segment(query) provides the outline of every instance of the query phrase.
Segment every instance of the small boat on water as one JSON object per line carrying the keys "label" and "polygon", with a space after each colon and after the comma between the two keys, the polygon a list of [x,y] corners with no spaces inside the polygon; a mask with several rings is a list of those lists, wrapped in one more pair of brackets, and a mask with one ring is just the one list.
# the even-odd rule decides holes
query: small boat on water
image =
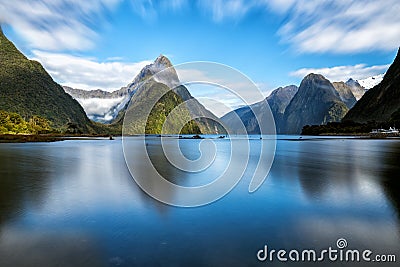
{"label": "small boat on water", "polygon": [[373,129],[370,133],[371,136],[399,136],[399,130],[394,127],[390,127],[387,131],[387,129]]}

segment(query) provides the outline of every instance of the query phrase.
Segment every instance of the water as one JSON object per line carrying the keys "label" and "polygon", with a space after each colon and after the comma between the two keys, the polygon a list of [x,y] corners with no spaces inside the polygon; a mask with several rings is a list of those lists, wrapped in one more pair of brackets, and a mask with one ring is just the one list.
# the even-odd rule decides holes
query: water
{"label": "water", "polygon": [[[257,148],[263,140],[251,140],[252,153],[246,175],[229,194],[212,204],[195,208],[179,208],[166,205],[152,199],[135,184],[126,166],[120,140],[75,140],[51,143],[0,144],[0,266],[285,266],[276,259],[272,262],[259,262],[255,254],[266,245],[272,249],[320,249],[335,246],[337,238],[346,238],[349,248],[369,249],[378,254],[395,254],[398,262],[400,255],[400,175],[400,140],[320,139],[300,140],[296,137],[283,138],[277,142],[276,156],[269,176],[256,193],[248,194],[248,187],[257,157]],[[173,170],[165,161],[155,140],[149,140],[149,152],[158,170],[177,184],[195,186],[213,181],[229,154],[229,140],[216,140],[217,153],[215,161],[218,165],[191,177],[185,172]],[[182,140],[182,152],[189,158],[197,158],[199,140]],[[355,263],[337,262],[333,265],[351,266]],[[398,266],[394,263],[380,263],[375,266]]]}

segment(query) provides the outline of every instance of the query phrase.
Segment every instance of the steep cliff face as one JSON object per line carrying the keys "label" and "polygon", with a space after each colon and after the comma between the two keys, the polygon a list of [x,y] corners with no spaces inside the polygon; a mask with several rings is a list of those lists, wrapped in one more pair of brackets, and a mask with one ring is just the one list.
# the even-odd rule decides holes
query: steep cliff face
{"label": "steep cliff face", "polygon": [[25,119],[31,118],[34,115],[39,115],[49,120],[54,128],[64,128],[69,122],[75,125],[83,132],[87,132],[91,124],[82,107],[71,96],[64,92],[63,88],[52,79],[39,62],[33,61],[26,58],[5,36],[0,30],[0,110],[18,113]]}
{"label": "steep cliff face", "polygon": [[270,106],[272,112],[274,117],[277,130],[277,133],[283,133],[284,129],[284,127],[283,120],[285,111],[290,102],[298,91],[298,87],[294,85],[289,85],[291,86],[281,87],[275,90],[267,97],[267,101]]}
{"label": "steep cliff face", "polygon": [[396,57],[396,58],[384,76],[382,82],[367,91],[364,95],[348,113],[343,120],[351,120],[357,122],[369,122],[367,121],[385,122],[390,120],[392,116],[395,116],[395,112],[400,109],[400,48]]}
{"label": "steep cliff face", "polygon": [[343,82],[333,82],[332,84],[339,94],[340,98],[346,105],[350,110],[353,106],[354,106],[357,101],[352,91],[350,86]]}
{"label": "steep cliff face", "polygon": [[328,122],[339,121],[344,117],[348,110],[347,106],[342,101],[339,94],[330,82],[321,75],[317,74],[309,74],[303,79],[297,92],[286,109],[283,120],[284,128],[284,133],[297,134],[301,133],[303,126],[313,124],[324,124]]}
{"label": "steep cliff face", "polygon": [[367,90],[363,87],[360,84],[357,80],[353,80],[351,77],[349,80],[344,83],[348,86],[349,86],[353,94],[357,101],[364,95]]}

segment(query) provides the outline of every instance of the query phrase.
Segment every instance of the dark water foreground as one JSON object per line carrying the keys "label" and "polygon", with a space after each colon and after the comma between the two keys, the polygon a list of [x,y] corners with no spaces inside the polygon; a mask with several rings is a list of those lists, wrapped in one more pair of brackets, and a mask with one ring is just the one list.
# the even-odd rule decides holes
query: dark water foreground
{"label": "dark water foreground", "polygon": [[[349,248],[362,250],[369,249],[376,254],[393,254],[397,256],[397,263],[358,263],[359,266],[397,266],[400,256],[400,140],[327,139],[296,141],[278,140],[275,160],[269,176],[259,190],[252,194],[247,191],[252,169],[257,162],[257,148],[262,140],[250,140],[253,149],[246,175],[234,190],[217,202],[199,208],[176,208],[159,203],[142,192],[133,181],[126,167],[120,140],[72,140],[50,143],[0,144],[0,266],[289,266],[325,266],[329,264],[340,266],[354,266],[355,262],[291,263],[281,263],[275,258],[273,262],[261,262],[257,260],[256,253],[267,244],[270,249],[323,249],[330,246],[336,248],[336,239],[345,238]],[[208,181],[229,158],[229,140],[214,140],[218,149],[215,167],[194,176],[170,168],[159,150],[158,139],[149,140],[149,150],[159,170],[178,183],[197,185]],[[182,151],[190,157],[196,157],[198,140],[182,140]]]}

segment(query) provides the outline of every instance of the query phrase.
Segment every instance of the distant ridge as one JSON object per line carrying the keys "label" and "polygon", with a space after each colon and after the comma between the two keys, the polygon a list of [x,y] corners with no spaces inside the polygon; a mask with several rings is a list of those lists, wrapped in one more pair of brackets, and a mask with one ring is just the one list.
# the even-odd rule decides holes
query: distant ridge
{"label": "distant ridge", "polygon": [[276,89],[264,100],[251,105],[242,107],[228,113],[221,117],[221,121],[223,121],[234,133],[238,129],[240,129],[240,125],[236,125],[235,113],[239,116],[244,125],[248,134],[260,134],[260,131],[256,116],[260,119],[265,116],[267,111],[268,104],[270,108],[275,121],[276,131],[278,133],[282,133],[283,129],[283,118],[285,110],[293,97],[297,93],[298,87],[294,85],[284,87],[280,87]]}

